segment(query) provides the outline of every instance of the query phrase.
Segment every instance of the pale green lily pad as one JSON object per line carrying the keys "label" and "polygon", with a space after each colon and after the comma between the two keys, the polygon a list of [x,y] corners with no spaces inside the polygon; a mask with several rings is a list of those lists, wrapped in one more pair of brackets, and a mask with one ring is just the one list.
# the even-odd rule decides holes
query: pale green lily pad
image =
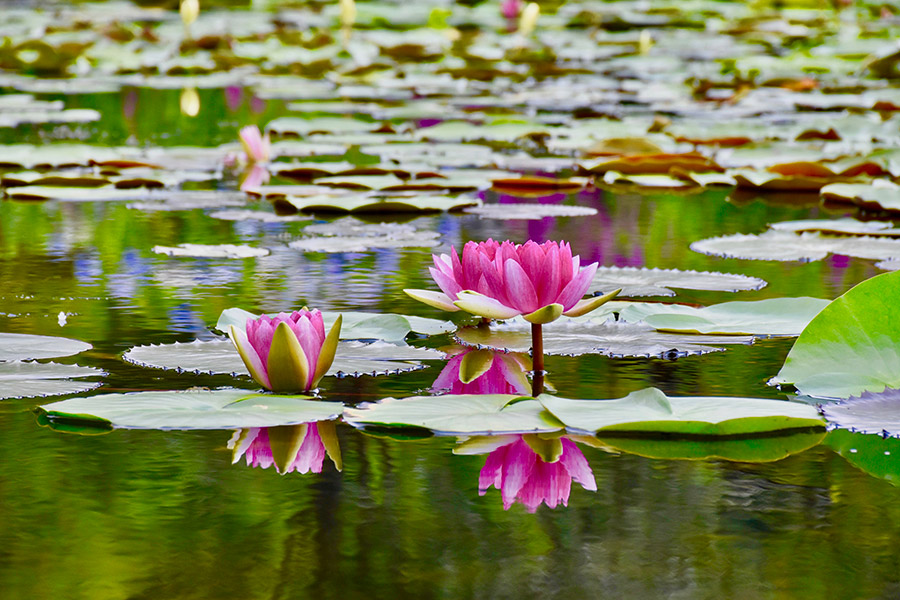
{"label": "pale green lily pad", "polygon": [[825,307],[800,335],[786,358],[784,366],[770,384],[792,384],[804,395],[828,398],[847,398],[860,395],[866,391],[878,393],[887,388],[900,388],[900,306],[897,301],[900,296],[900,272],[892,272],[876,276],[857,285]]}
{"label": "pale green lily pad", "polygon": [[718,437],[711,439],[673,439],[668,436],[617,436],[601,433],[599,442],[604,449],[638,455],[642,457],[665,460],[723,460],[750,463],[773,462],[804,451],[820,444],[829,434],[824,430],[794,432],[778,435],[767,435],[756,437]]}
{"label": "pale green lily pad", "polygon": [[247,204],[247,196],[241,192],[198,190],[166,190],[152,192],[147,200],[133,202],[126,205],[131,209],[146,211],[185,211],[199,209],[215,209],[236,206],[242,206]]}
{"label": "pale green lily pad", "polygon": [[675,292],[668,288],[731,292],[757,290],[765,286],[767,282],[758,278],[729,273],[688,271],[669,269],[625,267],[598,267],[588,292],[605,293],[621,288],[620,297],[653,296],[674,296]]}
{"label": "pale green lily pad", "polygon": [[102,382],[80,381],[75,380],[85,377],[98,377],[106,374],[103,370],[87,367],[50,363],[23,362],[17,361],[0,362],[0,399],[43,397],[86,392],[100,386]]}
{"label": "pale green lily pad", "polygon": [[635,303],[622,310],[619,314],[620,320],[631,322],[642,321],[658,330],[685,333],[728,335],[783,336],[797,336],[808,324],[831,301],[807,297],[794,298],[777,298],[754,301],[742,301],[728,302],[699,308],[677,304]]}
{"label": "pale green lily pad", "polygon": [[477,206],[482,202],[478,199],[473,197],[454,197],[423,195],[413,196],[353,195],[335,196],[320,195],[314,196],[288,196],[284,198],[299,211],[310,212],[367,213],[387,213],[430,212],[452,211],[469,206]]}
{"label": "pale green lily pad", "polygon": [[[202,374],[219,374],[250,375],[231,340],[214,340],[204,341],[196,340],[192,342],[132,347],[123,356],[124,360],[142,367],[172,370]],[[386,375],[411,371],[423,368],[416,360],[438,360],[443,358],[443,353],[433,350],[383,342],[365,343],[354,341],[342,341],[338,345],[334,361],[326,375],[339,376]]]}
{"label": "pale green lily pad", "polygon": [[900,434],[900,390],[888,388],[876,393],[868,391],[864,392],[858,397],[852,397],[839,403],[826,404],[821,407],[824,416],[830,424],[839,428],[866,433],[871,433],[896,436]]}
{"label": "pale green lily pad", "polygon": [[419,396],[401,399],[387,398],[373,404],[365,404],[355,408],[345,408],[343,417],[346,422],[357,427],[371,426],[394,427],[419,427],[428,429],[438,434],[451,435],[460,435],[552,432],[561,429],[560,424],[546,413],[540,403],[532,399],[523,399],[514,395],[493,394],[489,395],[448,395],[436,397]]}
{"label": "pale green lily pad", "polygon": [[524,136],[547,133],[553,129],[545,125],[535,123],[509,122],[496,121],[492,123],[476,124],[463,121],[445,121],[436,125],[417,130],[414,134],[417,140],[428,140],[440,142],[491,141],[511,142]]}
{"label": "pale green lily pad", "polygon": [[770,229],[781,231],[788,231],[796,233],[805,232],[817,232],[837,234],[856,235],[900,235],[900,230],[893,229],[890,223],[875,221],[865,222],[849,218],[831,220],[823,219],[812,219],[774,223],[769,225]]}
{"label": "pale green lily pad", "polygon": [[823,199],[851,202],[865,208],[878,209],[889,211],[900,211],[900,187],[889,182],[878,180],[879,184],[856,184],[838,183],[825,186],[819,191]]}
{"label": "pale green lily pad", "polygon": [[[456,327],[452,322],[390,313],[373,313],[353,311],[338,312],[324,311],[323,316],[326,330],[330,329],[339,314],[343,317],[340,338],[346,340],[380,340],[392,342],[402,341],[411,332],[426,335],[436,335],[456,330]],[[218,331],[227,332],[232,325],[244,331],[248,317],[254,319],[260,316],[238,308],[229,308],[222,312],[215,326]]]}
{"label": "pale green lily pad", "polygon": [[76,340],[60,337],[12,333],[0,333],[0,361],[28,360],[37,359],[55,358],[77,354],[92,348],[90,344]]}
{"label": "pale green lily pad", "polygon": [[[612,357],[655,357],[671,359],[691,355],[722,351],[721,345],[753,343],[753,336],[704,336],[663,333],[644,323],[629,323],[612,321],[568,319],[562,318],[546,326],[543,330],[544,354],[574,356],[586,354],[599,354]],[[513,320],[503,324],[496,324],[490,327],[468,327],[460,329],[456,335],[457,340],[464,345],[489,348],[505,351],[528,352],[531,348],[531,325],[524,321]]]}
{"label": "pale green lily pad", "polygon": [[40,407],[51,420],[93,421],[118,428],[137,429],[235,429],[253,427],[270,427],[298,424],[332,419],[341,414],[343,403],[310,400],[305,396],[286,396],[255,393],[247,390],[223,389],[219,390],[156,391],[121,394],[108,394],[65,400]]}
{"label": "pale green lily pad", "polygon": [[515,204],[487,204],[476,207],[464,209],[465,213],[477,215],[484,219],[517,220],[536,220],[551,217],[562,217],[589,216],[597,214],[597,210],[589,207],[562,205],[525,203]]}
{"label": "pale green lily pad", "polygon": [[234,259],[255,258],[270,255],[270,250],[263,248],[255,248],[245,245],[236,245],[230,244],[212,245],[184,243],[174,247],[156,245],[151,249],[155,253],[175,257],[207,258]]}
{"label": "pale green lily pad", "polygon": [[824,443],[855,467],[872,476],[883,479],[896,486],[900,486],[900,463],[897,459],[900,454],[900,439],[893,437],[884,438],[880,435],[876,435],[861,433],[854,433],[844,429],[836,429],[827,434]]}
{"label": "pale green lily pad", "polygon": [[614,400],[573,400],[545,395],[539,396],[540,403],[565,425],[568,430],[588,432],[600,435],[604,433],[660,433],[693,436],[721,436],[750,435],[801,428],[824,428],[825,423],[814,407],[803,403],[753,398],[717,397],[668,397],[657,388],[647,388]]}
{"label": "pale green lily pad", "polygon": [[307,221],[313,217],[302,215],[279,215],[269,212],[245,209],[236,209],[234,210],[223,210],[210,213],[209,217],[229,221],[259,221],[267,223]]}
{"label": "pale green lily pad", "polygon": [[439,233],[434,231],[420,230],[411,225],[391,223],[367,224],[351,219],[328,224],[312,225],[305,228],[304,233],[320,234],[316,237],[307,237],[288,243],[289,247],[307,252],[363,252],[380,248],[427,247],[436,246],[439,242]]}
{"label": "pale green lily pad", "polygon": [[146,188],[120,189],[110,185],[90,188],[84,187],[40,186],[27,186],[5,188],[3,193],[6,198],[17,200],[57,200],[75,202],[114,201],[143,199],[151,196],[152,191]]}
{"label": "pale green lily pad", "polygon": [[700,253],[717,256],[756,260],[791,261],[808,261],[821,260],[831,253],[861,258],[884,260],[900,256],[900,240],[883,237],[867,236],[826,236],[816,232],[801,233],[800,235],[790,232],[771,230],[759,235],[737,234],[698,241],[691,244],[691,249]]}

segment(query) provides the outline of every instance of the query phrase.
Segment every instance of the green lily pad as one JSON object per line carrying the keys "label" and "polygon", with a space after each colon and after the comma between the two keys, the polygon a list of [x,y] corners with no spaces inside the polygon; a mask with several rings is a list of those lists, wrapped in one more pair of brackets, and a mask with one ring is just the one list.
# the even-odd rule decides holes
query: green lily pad
{"label": "green lily pad", "polygon": [[562,217],[589,216],[597,214],[597,210],[589,207],[562,205],[525,203],[518,204],[490,204],[464,209],[465,213],[477,215],[484,219],[517,220],[536,220],[551,217]]}
{"label": "green lily pad", "polygon": [[254,427],[272,427],[333,419],[341,413],[344,404],[310,399],[305,396],[285,396],[253,393],[247,390],[222,389],[218,390],[159,391],[118,394],[109,394],[65,400],[39,407],[52,420],[97,421],[117,428],[142,429],[235,429]]}
{"label": "green lily pad", "polygon": [[653,296],[674,296],[675,292],[668,288],[732,292],[761,289],[767,283],[762,279],[737,274],[713,272],[683,271],[674,269],[623,267],[598,267],[588,292],[605,293],[621,288],[620,297]]}
{"label": "green lily pad", "polygon": [[77,379],[85,377],[98,377],[106,374],[103,370],[87,367],[50,363],[23,362],[17,361],[0,362],[0,399],[43,397],[86,392],[100,386],[101,382],[78,381]]}
{"label": "green lily pad", "polygon": [[855,433],[842,429],[838,429],[829,432],[823,443],[833,450],[855,467],[872,476],[883,479],[896,486],[900,486],[900,463],[897,459],[900,454],[900,439],[893,437],[884,438],[879,435]]}
{"label": "green lily pad", "polygon": [[798,235],[792,232],[771,230],[759,235],[737,234],[707,239],[692,243],[691,249],[700,253],[717,256],[755,260],[792,261],[808,261],[821,260],[831,253],[861,258],[881,260],[900,257],[900,240],[882,237],[869,236],[827,236],[817,232],[802,233]]}
{"label": "green lily pad", "polygon": [[[142,346],[135,347],[125,352],[122,358],[126,361],[143,367],[209,374],[250,375],[230,340],[214,340],[204,341],[196,340],[192,342]],[[443,353],[435,350],[378,342],[368,344],[356,341],[342,341],[338,345],[334,361],[326,375],[341,377],[347,376],[358,377],[362,375],[390,375],[424,368],[417,360],[438,360],[443,358]]]}
{"label": "green lily pad", "polygon": [[11,333],[0,333],[0,361],[26,360],[52,358],[74,355],[92,348],[90,344],[75,340],[61,337]]}
{"label": "green lily pad", "polygon": [[807,325],[831,301],[800,296],[800,298],[778,298],[755,301],[735,301],[697,308],[678,304],[634,303],[622,310],[618,315],[621,320],[632,322],[642,321],[658,330],[685,333],[728,335],[797,336]]}
{"label": "green lily pad", "polygon": [[387,398],[373,404],[365,404],[355,408],[346,408],[343,417],[346,422],[357,427],[371,426],[396,427],[419,427],[429,429],[438,434],[459,435],[553,432],[561,429],[560,424],[546,413],[540,403],[532,399],[524,399],[513,395],[493,394],[489,395],[450,395],[434,397]]}
{"label": "green lily pad", "polygon": [[303,229],[304,233],[319,234],[315,237],[308,237],[290,242],[289,247],[308,252],[363,252],[378,248],[429,247],[439,244],[439,233],[434,231],[420,230],[411,225],[394,223],[366,224],[350,218],[332,223],[311,225]]}
{"label": "green lily pad", "polygon": [[564,423],[567,429],[601,434],[609,432],[648,433],[661,433],[694,436],[720,436],[751,435],[776,431],[816,427],[824,428],[825,423],[814,407],[802,403],[752,398],[716,397],[668,397],[657,388],[647,388],[614,400],[574,400],[543,395],[538,398],[543,406]]}
{"label": "green lily pad", "polygon": [[799,392],[808,396],[830,398],[847,398],[861,395],[864,391],[881,392],[886,388],[900,388],[900,307],[896,301],[900,296],[900,271],[882,274],[864,281],[851,289],[824,308],[806,327],[794,344],[777,376],[771,380],[771,384],[793,384]]}
{"label": "green lily pad", "polygon": [[756,463],[778,461],[816,446],[829,434],[823,429],[814,431],[806,431],[777,435],[768,435],[756,437],[721,437],[713,439],[673,439],[669,437],[635,436],[613,436],[608,434],[604,438],[602,433],[599,442],[607,449],[655,459],[672,460],[721,460]]}
{"label": "green lily pad", "polygon": [[318,195],[314,196],[286,196],[285,200],[294,206],[298,211],[309,212],[366,213],[404,213],[452,211],[469,206],[476,206],[480,204],[480,200],[476,198],[436,196],[432,195],[402,196],[392,196],[361,194],[350,194],[339,196]]}
{"label": "green lily pad", "polygon": [[[672,359],[691,355],[722,351],[721,345],[752,343],[753,337],[732,335],[714,336],[684,335],[659,332],[648,324],[611,321],[574,319],[561,318],[543,329],[544,354],[574,356],[586,354],[599,354],[612,357],[655,357]],[[531,328],[529,323],[515,319],[502,324],[495,324],[490,327],[464,327],[457,332],[456,339],[464,345],[514,352],[528,352],[531,348]]]}
{"label": "green lily pad", "polygon": [[820,191],[822,198],[826,200],[851,202],[865,208],[890,211],[900,211],[900,187],[887,181],[876,180],[878,184],[856,184],[840,183],[824,186]]}
{"label": "green lily pad", "polygon": [[216,245],[183,243],[173,247],[156,245],[151,249],[154,253],[177,257],[208,258],[239,259],[260,257],[270,255],[270,250],[263,248],[255,248],[245,245],[222,244]]}

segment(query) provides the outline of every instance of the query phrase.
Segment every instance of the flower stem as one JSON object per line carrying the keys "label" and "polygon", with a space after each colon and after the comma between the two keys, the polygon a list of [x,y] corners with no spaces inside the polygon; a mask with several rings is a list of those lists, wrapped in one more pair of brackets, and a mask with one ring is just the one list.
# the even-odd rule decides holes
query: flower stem
{"label": "flower stem", "polygon": [[532,323],[532,357],[533,365],[532,396],[536,397],[544,392],[544,361],[543,350],[542,325],[538,324]]}

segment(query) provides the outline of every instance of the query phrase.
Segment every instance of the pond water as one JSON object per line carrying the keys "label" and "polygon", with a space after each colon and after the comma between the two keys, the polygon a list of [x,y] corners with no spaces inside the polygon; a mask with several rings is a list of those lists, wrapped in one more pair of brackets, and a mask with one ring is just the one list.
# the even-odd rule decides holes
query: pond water
{"label": "pond water", "polygon": [[[457,438],[361,430],[337,423],[341,470],[327,457],[320,472],[278,474],[275,468],[252,468],[229,448],[232,430],[101,430],[49,425],[34,409],[58,398],[11,398],[0,403],[2,542],[0,549],[2,598],[509,598],[895,598],[900,596],[900,492],[895,474],[900,441],[838,430],[734,441],[736,455],[712,440],[660,441],[658,446],[573,438],[590,467],[597,489],[573,481],[567,506],[505,505],[499,489],[478,490],[485,454],[456,454]],[[674,106],[668,114],[651,98],[619,100],[627,80],[663,88],[684,84],[660,70],[667,47],[684,59],[682,38],[666,32],[691,32],[694,12],[685,13],[686,24],[641,4],[619,3],[619,13],[585,2],[583,11],[616,16],[626,34],[653,31],[659,48],[648,56],[635,55],[633,39],[621,56],[635,60],[600,72],[570,58],[578,33],[604,41],[585,16],[582,29],[561,29],[562,19],[582,15],[570,2],[546,17],[548,30],[565,32],[565,43],[520,62],[490,63],[506,79],[459,103],[431,70],[414,68],[415,48],[400,49],[400,35],[356,75],[340,53],[329,54],[333,77],[315,77],[310,56],[278,59],[263,83],[248,75],[215,82],[216,73],[150,73],[100,52],[53,73],[0,63],[0,99],[23,93],[73,109],[97,110],[99,118],[82,123],[34,121],[0,128],[0,143],[43,148],[60,144],[164,154],[163,191],[126,190],[115,199],[99,200],[80,189],[61,199],[0,201],[0,332],[62,336],[88,342],[92,349],[53,361],[103,369],[99,393],[231,387],[260,389],[250,378],[144,368],[121,359],[132,346],[216,339],[215,324],[225,308],[272,313],[302,307],[451,318],[404,295],[404,288],[436,289],[428,271],[432,255],[474,240],[568,240],[584,264],[725,272],[762,278],[766,287],[737,293],[678,289],[675,298],[650,297],[692,304],[802,296],[831,299],[880,272],[872,260],[836,255],[809,263],[727,259],[691,251],[693,241],[738,233],[756,234],[781,221],[859,216],[852,207],[822,205],[816,192],[777,194],[724,187],[656,188],[595,178],[575,192],[524,193],[494,186],[449,195],[492,204],[535,203],[593,208],[597,214],[509,221],[460,212],[343,215],[317,211],[293,220],[230,220],[212,216],[223,209],[292,213],[285,204],[238,193],[240,169],[225,166],[241,127],[301,114],[311,120],[349,113],[370,126],[347,134],[309,126],[299,139],[276,137],[276,162],[299,162],[289,143],[343,148],[351,159],[386,135],[411,142],[409,132],[450,120],[502,114],[571,128],[576,103],[517,102],[512,95],[553,80],[552,64],[587,72],[558,74],[562,86],[592,83],[610,98],[582,101],[600,114],[619,103],[623,120],[667,114],[675,121],[698,117]],[[653,385],[671,396],[727,396],[786,399],[792,395],[765,383],[778,372],[795,338],[775,337],[729,346],[724,351],[678,357],[547,356],[548,379],[562,398],[612,399]],[[357,222],[402,224],[438,234],[434,245],[341,252],[305,251],[287,246],[311,226],[331,223],[346,229]],[[319,386],[322,399],[350,404],[429,393],[445,363],[425,360],[423,369],[389,376],[326,377]],[[585,147],[610,136],[598,134],[577,148],[556,151],[543,135],[499,136],[472,145],[506,156],[568,158],[571,174]],[[266,256],[239,259],[172,257],[153,250],[186,243],[239,245],[270,250]],[[309,4],[282,15],[281,41],[298,30],[307,44],[333,8]],[[114,3],[106,21],[87,3],[83,30],[96,33],[102,24],[139,34],[134,6]],[[2,176],[23,172],[101,174],[72,149],[74,168],[49,168],[4,154]],[[277,5],[253,12],[236,39],[272,40]],[[398,83],[363,77],[381,59],[424,81],[415,95]],[[489,81],[461,68],[489,68],[455,45],[445,66],[461,81]],[[52,18],[23,8],[1,34],[19,44],[31,19]],[[455,346],[452,335],[411,335],[410,343],[445,350]],[[391,30],[381,21],[354,36],[416,30],[411,15]],[[498,33],[475,42],[482,57],[504,34],[499,19],[482,26]],[[160,25],[147,21],[163,43],[180,22],[171,10]],[[746,458],[762,448],[781,448],[783,458],[758,462]],[[399,167],[427,170],[441,165],[414,157],[398,161]],[[412,117],[380,118],[377,110],[407,106]],[[185,107],[185,89],[198,86],[199,113]],[[332,99],[316,85],[337,81],[345,91]],[[708,3],[726,19],[739,18],[731,4]],[[195,35],[216,30],[211,16],[201,15]],[[713,35],[709,40],[749,45],[748,37]],[[549,70],[536,81],[523,78],[542,64]],[[311,30],[298,25],[311,6]],[[643,65],[653,76],[625,76]],[[271,183],[310,185],[278,176]],[[396,131],[372,132],[388,121]],[[107,166],[113,179],[128,171]],[[173,189],[194,193],[174,200]]]}

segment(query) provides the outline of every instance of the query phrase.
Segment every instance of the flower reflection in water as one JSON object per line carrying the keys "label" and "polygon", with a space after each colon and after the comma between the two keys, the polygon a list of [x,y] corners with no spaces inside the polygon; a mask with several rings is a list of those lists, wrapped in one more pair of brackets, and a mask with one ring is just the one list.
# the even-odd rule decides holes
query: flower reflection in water
{"label": "flower reflection in water", "polygon": [[573,441],[565,437],[547,439],[536,434],[523,434],[468,438],[455,452],[459,454],[476,454],[490,451],[487,460],[479,475],[479,495],[485,495],[491,485],[500,490],[504,508],[508,510],[517,501],[523,504],[529,512],[535,512],[542,503],[553,509],[560,504],[567,506],[573,479],[586,490],[597,491],[597,485],[590,467],[582,452]]}
{"label": "flower reflection in water", "polygon": [[529,395],[531,388],[525,373],[531,369],[531,358],[525,353],[505,353],[483,349],[464,349],[452,356],[432,386],[433,392],[456,394],[514,394]]}
{"label": "flower reflection in water", "polygon": [[293,472],[305,473],[310,472],[319,473],[323,470],[324,459],[327,454],[338,470],[342,470],[342,461],[334,423],[332,420],[288,426],[243,429],[236,431],[226,446],[233,451],[233,463],[237,463],[243,455],[248,466],[266,468],[274,466],[276,471],[281,474]]}

